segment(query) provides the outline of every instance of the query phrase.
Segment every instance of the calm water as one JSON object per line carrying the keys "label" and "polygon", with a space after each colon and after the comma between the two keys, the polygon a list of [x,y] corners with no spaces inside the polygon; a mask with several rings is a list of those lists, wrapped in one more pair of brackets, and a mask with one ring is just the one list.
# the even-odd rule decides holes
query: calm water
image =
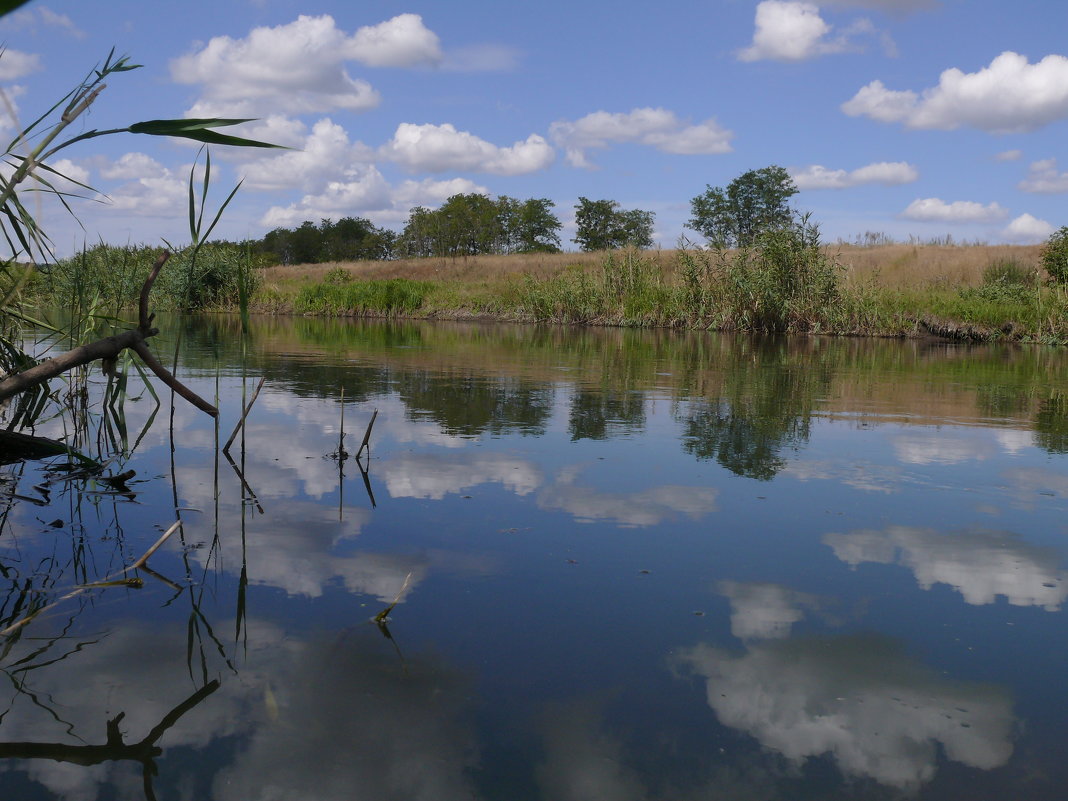
{"label": "calm water", "polygon": [[[0,653],[0,799],[607,799],[1063,799],[1068,785],[1068,635],[1068,352],[892,341],[755,339],[657,332],[260,320],[246,339],[229,319],[187,323],[180,376],[223,408],[220,425],[161,391],[159,407],[134,373],[121,416],[93,413],[76,432],[83,451],[116,457],[106,472],[137,471],[124,487],[55,470],[52,460],[1,468],[0,597],[4,625],[83,584],[114,576],[180,518],[182,527],[138,574],[145,586],[92,588],[60,602],[5,642]],[[354,453],[376,407],[368,474],[336,460],[344,390],[345,447]],[[228,462],[219,452],[260,376],[267,380]],[[61,435],[70,417],[42,423],[37,432]],[[386,626],[371,620],[396,599]]]}

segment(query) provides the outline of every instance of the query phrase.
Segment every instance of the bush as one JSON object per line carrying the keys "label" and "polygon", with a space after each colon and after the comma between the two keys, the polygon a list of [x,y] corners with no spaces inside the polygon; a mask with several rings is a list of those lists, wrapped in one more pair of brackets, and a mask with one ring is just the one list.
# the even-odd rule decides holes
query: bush
{"label": "bush", "polygon": [[983,286],[1000,285],[1010,285],[1028,287],[1033,287],[1037,285],[1037,278],[1036,271],[1028,268],[1013,259],[1004,259],[990,263],[984,270],[982,280]]}
{"label": "bush", "polygon": [[1051,282],[1061,284],[1068,284],[1068,226],[1062,226],[1059,230],[1050,236],[1041,255],[1041,263],[1049,275]]}

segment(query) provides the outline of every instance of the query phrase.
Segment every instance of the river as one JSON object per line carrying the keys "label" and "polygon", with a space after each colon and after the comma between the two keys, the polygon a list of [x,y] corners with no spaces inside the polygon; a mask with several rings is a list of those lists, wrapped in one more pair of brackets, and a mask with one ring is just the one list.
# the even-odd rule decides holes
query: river
{"label": "river", "polygon": [[[756,799],[1061,799],[1068,784],[1068,636],[1068,352],[1052,348],[826,338],[757,338],[713,334],[464,324],[257,318],[246,336],[231,317],[163,318],[158,346],[167,355],[182,330],[178,377],[222,408],[219,424],[154,384],[158,403],[131,366],[125,396],[103,412],[104,376],[94,373],[84,413],[42,419],[36,433],[71,438],[90,456],[108,459],[105,475],[136,471],[118,484],[44,460],[0,467],[0,619],[6,626],[56,601],[6,640],[0,653],[0,797],[24,799],[507,799],[517,801]],[[228,457],[219,453],[261,377],[265,383]],[[122,572],[178,520],[182,524],[141,570]],[[369,453],[353,459],[375,410]],[[126,576],[142,585],[83,586]]]}

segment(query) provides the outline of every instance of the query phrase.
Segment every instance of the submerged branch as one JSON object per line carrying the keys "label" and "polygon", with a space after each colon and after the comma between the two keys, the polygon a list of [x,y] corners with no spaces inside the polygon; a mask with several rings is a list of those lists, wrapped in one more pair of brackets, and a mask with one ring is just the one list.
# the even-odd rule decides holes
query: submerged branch
{"label": "submerged branch", "polygon": [[151,327],[153,316],[148,311],[149,294],[160,271],[171,255],[165,250],[156,261],[141,290],[139,301],[139,319],[137,328],[82,345],[62,355],[43,361],[32,367],[0,380],[0,401],[11,397],[75,368],[100,359],[113,361],[125,349],[129,348],[139,355],[148,367],[170,388],[198,408],[214,417],[218,417],[218,410],[180,382],[160,363],[148,348],[145,340],[158,334],[158,329]]}

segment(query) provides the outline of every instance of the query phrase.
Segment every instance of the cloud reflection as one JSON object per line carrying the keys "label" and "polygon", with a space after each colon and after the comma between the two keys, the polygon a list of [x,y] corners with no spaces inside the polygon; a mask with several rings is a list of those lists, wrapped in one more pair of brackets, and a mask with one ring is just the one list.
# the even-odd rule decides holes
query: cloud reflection
{"label": "cloud reflection", "polygon": [[948,759],[983,770],[1005,765],[1012,752],[1010,737],[1014,722],[1009,695],[998,687],[947,680],[909,658],[888,639],[872,636],[853,636],[834,638],[805,638],[759,642],[740,655],[702,644],[680,652],[679,664],[706,679],[707,701],[723,724],[744,731],[794,762],[830,753],[846,776],[867,777],[894,787],[912,791],[935,776],[940,746]]}
{"label": "cloud reflection", "polygon": [[819,608],[820,600],[817,596],[796,591],[782,585],[773,583],[741,582],[725,580],[717,585],[717,590],[731,601],[731,631],[734,636],[744,640],[765,639],[776,639],[789,636],[793,624],[802,620],[806,611]]}
{"label": "cloud reflection", "polygon": [[525,460],[499,453],[459,454],[444,455],[427,453],[423,454],[405,454],[392,457],[383,464],[379,471],[391,496],[395,498],[417,498],[441,500],[448,494],[456,494],[482,484],[499,483],[519,496],[524,496],[536,490],[543,482],[543,474],[537,466]]}
{"label": "cloud reflection", "polygon": [[967,603],[975,605],[992,604],[1000,594],[1015,606],[1038,606],[1056,612],[1068,594],[1068,574],[1059,568],[1059,556],[1055,550],[1030,544],[1010,533],[985,531],[966,531],[955,533],[943,533],[933,529],[903,526],[892,526],[882,530],[860,530],[844,534],[828,533],[822,538],[839,559],[854,567],[862,563],[900,564],[912,570],[920,586],[925,590],[937,583],[947,584],[959,592]]}

